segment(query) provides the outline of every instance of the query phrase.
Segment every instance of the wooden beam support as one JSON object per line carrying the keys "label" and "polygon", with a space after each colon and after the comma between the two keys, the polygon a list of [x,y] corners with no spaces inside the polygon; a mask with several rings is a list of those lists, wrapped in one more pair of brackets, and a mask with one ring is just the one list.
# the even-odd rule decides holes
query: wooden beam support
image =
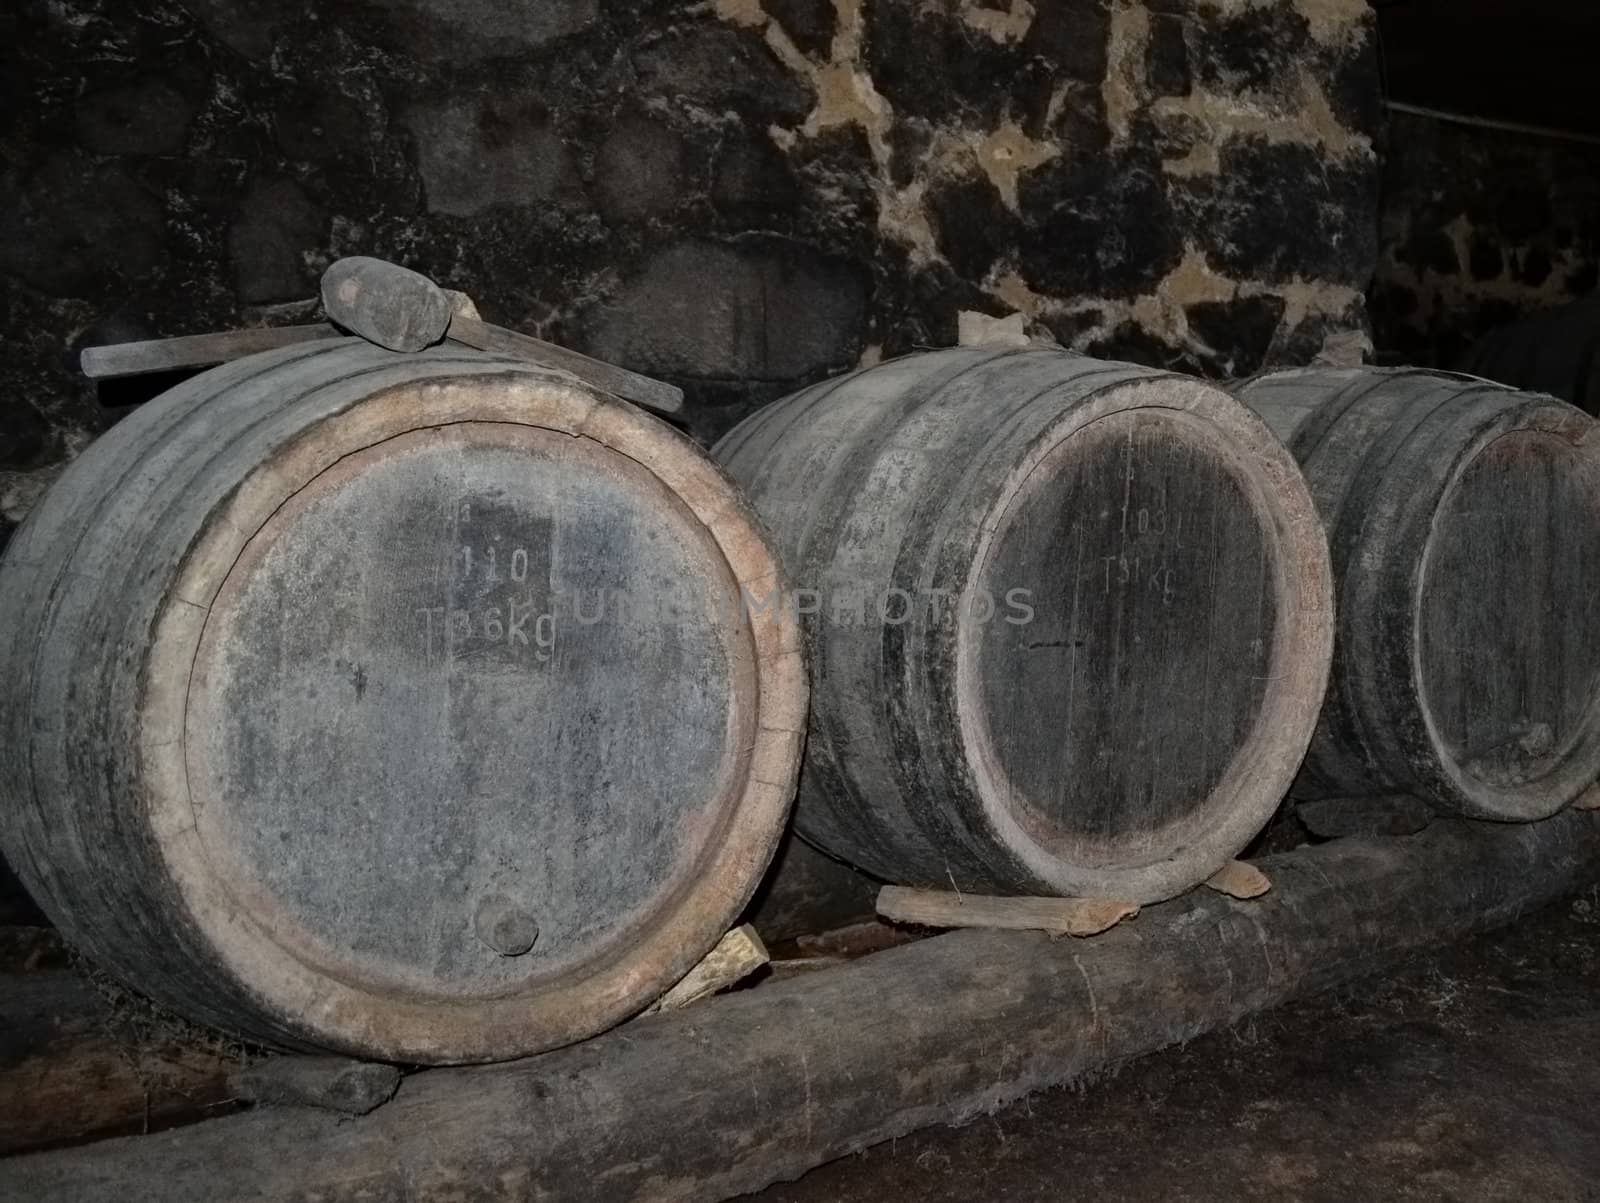
{"label": "wooden beam support", "polygon": [[717,1200],[795,1177],[814,1166],[932,1124],[965,1122],[1033,1091],[1072,1082],[1116,1063],[1199,1035],[1269,1006],[1384,968],[1406,954],[1501,925],[1600,878],[1600,815],[1571,812],[1528,826],[1439,821],[1417,836],[1343,840],[1262,860],[1274,890],[1247,903],[1205,889],[1155,907],[1091,942],[1055,941],[1040,933],[969,930],[935,937],[635,1023],[585,1043],[503,1066],[428,1071],[406,1078],[392,1102],[357,1120],[299,1109],[254,1112],[176,1131],[0,1161],[0,1198],[138,1203],[193,1197],[283,1200],[574,1198]]}

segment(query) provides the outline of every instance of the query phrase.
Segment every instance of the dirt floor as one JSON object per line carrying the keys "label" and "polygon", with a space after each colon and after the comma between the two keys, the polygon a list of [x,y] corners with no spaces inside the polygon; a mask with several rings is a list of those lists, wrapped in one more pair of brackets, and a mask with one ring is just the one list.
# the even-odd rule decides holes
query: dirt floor
{"label": "dirt floor", "polygon": [[1234,1028],[1136,1061],[1082,1089],[1041,1094],[958,1129],[934,1129],[871,1149],[751,1197],[766,1203],[878,1203],[882,1200],[990,1201],[1083,1199],[1204,1201],[1418,1199],[1550,1201],[1600,1199],[1600,895],[1591,894],[1530,917],[1514,928],[1413,960],[1402,971],[1256,1017]]}

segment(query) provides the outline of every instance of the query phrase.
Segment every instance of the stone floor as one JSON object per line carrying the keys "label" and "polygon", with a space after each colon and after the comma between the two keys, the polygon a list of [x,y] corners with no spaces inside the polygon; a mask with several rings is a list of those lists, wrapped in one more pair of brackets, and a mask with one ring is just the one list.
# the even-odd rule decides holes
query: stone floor
{"label": "stone floor", "polygon": [[1415,959],[1395,974],[1255,1017],[1234,1028],[1131,1063],[1099,1082],[1034,1097],[958,1129],[934,1129],[866,1151],[754,1196],[765,1203],[847,1203],[886,1200],[992,1201],[1088,1199],[1194,1201],[1412,1199],[1556,1201],[1600,1199],[1600,894],[1590,894],[1530,917],[1515,928]]}

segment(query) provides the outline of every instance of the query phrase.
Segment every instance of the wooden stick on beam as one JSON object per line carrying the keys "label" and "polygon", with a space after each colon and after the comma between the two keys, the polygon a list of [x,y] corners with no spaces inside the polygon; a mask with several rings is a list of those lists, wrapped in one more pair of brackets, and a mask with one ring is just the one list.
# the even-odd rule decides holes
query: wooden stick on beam
{"label": "wooden stick on beam", "polygon": [[877,896],[877,913],[894,922],[939,928],[981,928],[1042,931],[1080,937],[1094,936],[1139,913],[1136,905],[1115,900],[1041,897],[996,897],[884,885]]}
{"label": "wooden stick on beam", "polygon": [[584,1043],[501,1066],[434,1070],[408,1076],[390,1103],[355,1120],[300,1108],[249,1113],[170,1132],[0,1161],[0,1197],[45,1202],[165,1203],[173,1199],[570,1198],[592,1197],[601,1181],[607,1200],[719,1200],[794,1178],[812,1167],[932,1124],[963,1122],[1040,1089],[1065,1084],[1285,1001],[1382,969],[1406,954],[1501,925],[1600,878],[1600,815],[1571,811],[1533,825],[1438,821],[1416,837],[1342,840],[1261,860],[1275,889],[1248,905],[1205,889],[1157,906],[1091,942],[1054,941],[1041,933],[967,930],[917,941],[854,962],[723,996],[687,1011],[650,1017]]}

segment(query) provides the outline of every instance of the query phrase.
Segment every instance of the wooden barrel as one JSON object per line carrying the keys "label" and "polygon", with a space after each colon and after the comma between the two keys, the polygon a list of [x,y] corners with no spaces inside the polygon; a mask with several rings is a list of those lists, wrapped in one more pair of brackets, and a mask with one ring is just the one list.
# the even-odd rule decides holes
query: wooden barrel
{"label": "wooden barrel", "polygon": [[1600,415],[1600,292],[1554,309],[1535,313],[1492,332],[1476,344],[1460,364],[1463,370],[1516,388],[1547,393],[1574,404],[1592,415]]}
{"label": "wooden barrel", "polygon": [[476,1061],[530,1053],[594,1033],[647,1005],[710,949],[749,898],[788,816],[807,692],[797,627],[743,617],[740,586],[772,587],[777,564],[749,509],[716,464],[663,424],[562,374],[452,346],[408,356],[341,339],[254,356],[198,376],[134,413],[71,465],[16,536],[0,571],[2,849],[54,921],[96,961],[173,1009],[256,1040],[414,1062]]}
{"label": "wooden barrel", "polygon": [[1049,350],[957,349],[907,357],[811,388],[757,412],[715,449],[776,532],[806,623],[814,673],[812,716],[795,823],[807,840],[889,882],[982,892],[1045,893],[1154,901],[1195,885],[1240,851],[1271,815],[1302,758],[1325,684],[1333,630],[1325,539],[1294,461],[1245,407],[1204,382]]}
{"label": "wooden barrel", "polygon": [[1517,392],[1472,377],[1410,369],[1308,369],[1261,376],[1235,389],[1289,445],[1302,466],[1328,530],[1337,584],[1339,619],[1332,682],[1298,791],[1312,797],[1412,793],[1448,812],[1487,819],[1532,820],[1555,813],[1600,773],[1600,443],[1591,417],[1549,396]]}

